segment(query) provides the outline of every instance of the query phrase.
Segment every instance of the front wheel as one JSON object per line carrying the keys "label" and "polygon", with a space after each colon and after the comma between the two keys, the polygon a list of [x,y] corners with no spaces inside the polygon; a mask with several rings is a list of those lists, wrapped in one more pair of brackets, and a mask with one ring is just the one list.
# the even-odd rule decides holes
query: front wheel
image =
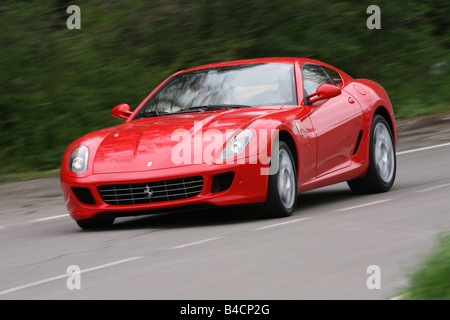
{"label": "front wheel", "polygon": [[280,141],[278,150],[274,150],[272,153],[271,164],[273,165],[275,160],[278,170],[273,174],[269,175],[267,200],[264,204],[263,209],[263,216],[272,218],[291,216],[296,207],[297,201],[297,188],[296,169],[291,152],[286,142]]}
{"label": "front wheel", "polygon": [[375,115],[372,122],[371,128],[369,150],[369,167],[365,176],[357,179],[348,181],[348,184],[352,191],[356,193],[374,193],[385,192],[391,189],[395,179],[396,171],[396,155],[392,132],[385,118],[380,115]]}

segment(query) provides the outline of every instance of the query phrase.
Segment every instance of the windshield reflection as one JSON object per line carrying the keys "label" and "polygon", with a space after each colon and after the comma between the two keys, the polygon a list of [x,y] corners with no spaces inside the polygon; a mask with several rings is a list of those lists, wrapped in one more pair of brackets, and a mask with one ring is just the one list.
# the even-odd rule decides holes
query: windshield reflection
{"label": "windshield reflection", "polygon": [[278,105],[297,105],[295,90],[294,69],[293,65],[280,63],[265,63],[263,64],[250,64],[204,69],[179,74],[173,77],[156,93],[151,97],[135,117],[135,119],[152,116],[164,115],[182,112],[204,111],[210,107],[241,107],[246,106],[250,107]]}

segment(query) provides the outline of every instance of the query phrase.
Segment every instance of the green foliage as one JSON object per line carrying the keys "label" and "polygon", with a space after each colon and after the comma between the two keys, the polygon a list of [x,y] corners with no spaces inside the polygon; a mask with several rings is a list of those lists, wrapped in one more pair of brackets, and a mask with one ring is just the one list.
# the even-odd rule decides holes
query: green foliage
{"label": "green foliage", "polygon": [[450,300],[450,234],[447,233],[440,236],[437,246],[434,249],[424,260],[411,275],[408,287],[403,290],[402,296],[404,299],[417,300]]}
{"label": "green foliage", "polygon": [[[100,1],[96,0],[65,1],[4,0],[0,9],[0,62],[0,173],[53,169],[58,167],[65,148],[76,138],[93,130],[122,123],[110,116],[110,109],[123,101],[135,108],[151,90],[169,75],[179,70],[198,65],[226,60],[273,56],[289,56],[314,58],[330,63],[356,77],[369,78],[382,84],[390,95],[397,117],[407,117],[419,114],[449,110],[449,62],[450,32],[448,15],[450,3],[434,0],[412,0],[396,3],[384,0],[376,2],[381,9],[381,30],[368,30],[366,26],[368,1],[259,0],[255,1],[219,0]],[[66,29],[66,7],[76,3],[81,9],[81,30]]]}

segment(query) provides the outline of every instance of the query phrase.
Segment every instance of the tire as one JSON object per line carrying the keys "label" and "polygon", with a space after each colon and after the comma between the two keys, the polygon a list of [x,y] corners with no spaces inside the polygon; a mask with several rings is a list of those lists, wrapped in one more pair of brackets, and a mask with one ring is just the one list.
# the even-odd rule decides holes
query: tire
{"label": "tire", "polygon": [[355,193],[361,194],[366,193],[378,193],[385,192],[391,189],[395,179],[397,162],[396,159],[396,155],[392,132],[389,125],[383,116],[376,114],[372,121],[369,146],[369,165],[368,170],[365,176],[354,180],[351,180],[347,182],[351,190]]}
{"label": "tire", "polygon": [[88,219],[76,220],[76,222],[81,229],[87,229],[85,230],[94,229],[100,229],[109,227],[114,223],[115,219],[114,217],[104,217],[100,218],[92,218]]}
{"label": "tire", "polygon": [[269,218],[288,217],[294,212],[297,202],[297,180],[296,167],[290,150],[286,142],[280,141],[277,152],[275,147],[272,153],[271,164],[275,161],[278,165],[278,169],[275,174],[269,175],[268,182],[268,192],[267,199],[263,206],[263,216]]}

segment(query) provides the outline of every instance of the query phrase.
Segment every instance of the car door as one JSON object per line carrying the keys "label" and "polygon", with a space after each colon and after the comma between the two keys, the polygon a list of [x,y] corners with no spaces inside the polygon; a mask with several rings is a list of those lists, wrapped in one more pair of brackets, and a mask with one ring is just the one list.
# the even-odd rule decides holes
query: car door
{"label": "car door", "polygon": [[[360,105],[353,97],[343,90],[341,94],[335,97],[312,104],[310,119],[317,137],[317,148],[316,177],[336,171],[350,165],[351,156],[357,140],[360,129],[362,118],[362,113]],[[326,72],[322,66],[314,64],[305,64],[302,68],[302,79],[304,96],[314,93],[321,84],[328,84],[337,85]],[[303,104],[309,105],[308,99],[304,98]]]}

